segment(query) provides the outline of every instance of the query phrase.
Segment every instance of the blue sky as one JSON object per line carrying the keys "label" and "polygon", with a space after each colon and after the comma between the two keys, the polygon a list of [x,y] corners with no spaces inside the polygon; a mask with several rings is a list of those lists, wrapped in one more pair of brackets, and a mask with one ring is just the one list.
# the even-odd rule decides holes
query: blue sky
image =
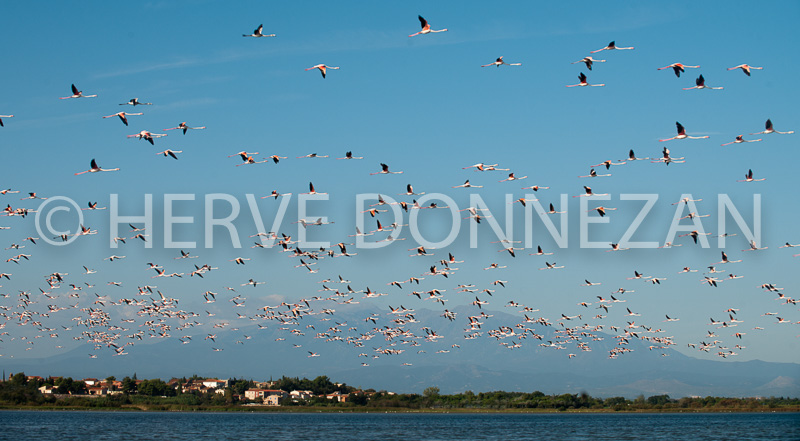
{"label": "blue sky", "polygon": [[[69,284],[95,280],[97,293],[118,298],[151,281],[145,262],[165,263],[168,271],[186,272],[193,262],[221,267],[211,279],[158,280],[188,311],[204,308],[201,292],[244,283],[249,277],[269,282],[246,296],[253,307],[316,295],[317,280],[342,274],[357,287],[389,292],[386,283],[419,275],[451,251],[466,262],[451,280],[427,279],[425,289],[447,289],[448,306],[470,303],[470,294],[456,294],[456,283],[473,283],[483,288],[496,277],[513,282],[489,299],[496,310],[510,300],[538,307],[544,317],[578,314],[580,303],[623,287],[638,291],[625,305],[642,313],[642,323],[667,329],[681,351],[699,357],[718,358],[685,348],[706,336],[709,316],[722,320],[728,308],[740,308],[747,347],[734,359],[800,362],[799,329],[762,315],[769,310],[797,323],[800,313],[758,287],[773,282],[789,297],[796,286],[794,250],[777,248],[785,242],[800,243],[794,224],[798,214],[793,177],[798,135],[755,135],[770,117],[778,130],[800,130],[796,82],[789,81],[799,65],[785,50],[798,42],[794,26],[800,7],[796,2],[773,2],[768,11],[753,2],[699,3],[572,2],[567,6],[536,2],[380,2],[240,2],[195,2],[3,4],[4,67],[0,114],[14,114],[0,130],[0,143],[8,159],[1,186],[22,192],[0,196],[0,202],[34,209],[39,201],[19,201],[29,191],[108,206],[111,193],[120,195],[123,214],[141,214],[143,194],[154,193],[156,226],[150,239],[163,244],[161,209],[165,193],[196,193],[197,201],[176,204],[178,214],[203,216],[203,194],[230,193],[246,207],[246,193],[254,194],[267,224],[271,224],[279,202],[260,198],[272,191],[302,193],[310,180],[331,199],[311,209],[337,222],[310,233],[315,240],[352,241],[356,193],[381,193],[402,201],[406,183],[419,191],[448,194],[462,209],[469,206],[469,193],[480,193],[502,225],[506,193],[523,198],[521,187],[535,184],[552,187],[537,193],[542,205],[582,193],[584,184],[612,199],[589,204],[620,208],[609,215],[610,224],[590,227],[595,241],[617,242],[643,203],[619,200],[620,193],[657,193],[658,201],[634,240],[664,241],[680,194],[697,196],[704,229],[717,235],[717,194],[727,194],[751,223],[753,193],[762,195],[762,252],[740,252],[749,246],[741,233],[724,248],[731,259],[745,259],[724,269],[746,277],[713,288],[699,284],[704,267],[720,260],[720,248],[701,249],[682,237],[679,248],[610,253],[578,248],[580,199],[568,198],[570,247],[559,251],[537,222],[534,241],[556,256],[507,256],[483,224],[478,249],[468,249],[469,220],[462,220],[459,241],[430,257],[410,258],[411,238],[380,250],[362,250],[355,258],[320,260],[318,274],[308,275],[278,250],[252,250],[247,235],[257,232],[247,211],[236,222],[244,248],[236,251],[225,239],[192,251],[198,261],[174,261],[179,250],[130,243],[114,251],[108,248],[108,212],[84,212],[86,223],[100,231],[63,248],[44,244],[6,251],[6,259],[21,252],[32,254],[31,260],[0,265],[15,276],[2,284],[12,308],[18,291],[46,287],[42,277],[55,271],[70,272]],[[638,156],[659,157],[664,146],[687,163],[667,166],[640,161],[610,168],[611,178],[578,178],[600,161],[624,159],[631,148]],[[6,246],[36,234],[33,219],[3,218],[0,242]],[[423,231],[435,238],[447,236],[448,210],[422,212]],[[226,157],[242,150],[289,157],[279,163],[236,167],[240,159]],[[500,183],[506,174],[461,169],[479,162],[507,167],[527,180]],[[574,62],[613,41],[636,50],[599,52],[592,72]],[[23,346],[7,342],[3,355],[44,357],[55,353],[51,344],[25,354]],[[677,120],[693,135],[710,135],[710,139],[657,142],[674,135]],[[636,271],[669,278],[659,286],[624,279]],[[125,137],[143,130],[170,134],[150,144]],[[296,233],[297,204],[294,198],[280,232]],[[202,241],[202,223],[178,230],[178,239]],[[406,37],[419,30],[418,13],[444,33]],[[122,171],[75,176],[94,157],[100,166]],[[699,66],[676,78],[672,71],[655,69],[676,62]],[[699,74],[723,90],[686,90]],[[123,110],[145,114],[129,117],[129,127],[102,117]],[[606,87],[569,88],[580,72]],[[98,98],[62,100],[72,84]],[[513,205],[515,237],[519,241],[525,217],[520,206]],[[720,147],[740,133],[764,142]],[[241,38],[262,23],[275,38]],[[321,78],[319,72],[303,70],[320,63],[342,67]],[[501,55],[523,66],[480,67]],[[765,67],[747,75],[725,69],[742,63]],[[161,132],[183,121],[207,130]],[[561,271],[536,271],[545,260],[567,266]],[[135,97],[155,105],[132,108],[117,105]],[[384,163],[404,174],[370,176]],[[167,148],[182,151],[177,161],[154,154]],[[749,168],[765,182],[738,183]],[[625,325],[619,307],[604,321]],[[493,261],[510,267],[499,272],[481,270]],[[374,301],[378,306],[398,303],[396,294]],[[451,189],[469,179],[483,189]],[[363,161],[335,161],[350,150]],[[240,256],[253,259],[243,267],[228,261]],[[598,287],[579,287],[585,278],[604,283]],[[98,270],[98,274],[81,276],[81,264]],[[682,318],[678,323],[662,323],[664,313]],[[331,156],[324,159],[295,159],[310,153]],[[731,330],[723,330],[725,344],[735,345]],[[677,275],[684,266],[700,269],[698,273]],[[102,260],[112,254],[128,256],[114,263]],[[126,288],[105,287],[113,279]]]}

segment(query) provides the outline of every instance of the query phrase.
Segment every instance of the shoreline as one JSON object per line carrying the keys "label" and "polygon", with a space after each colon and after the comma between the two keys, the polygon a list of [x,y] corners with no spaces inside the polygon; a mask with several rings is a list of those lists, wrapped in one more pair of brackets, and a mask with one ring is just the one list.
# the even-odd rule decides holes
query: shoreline
{"label": "shoreline", "polygon": [[550,409],[486,409],[454,408],[450,409],[434,408],[423,409],[403,408],[319,408],[304,406],[242,406],[220,407],[198,407],[176,406],[172,408],[165,408],[159,405],[131,405],[123,407],[48,406],[5,406],[0,406],[0,411],[81,412],[120,412],[201,413],[302,413],[306,414],[319,413],[371,413],[380,414],[397,413],[456,414],[672,414],[681,413],[690,414],[713,413],[739,413],[743,414],[758,413],[800,413],[800,407],[795,407],[763,409],[721,408],[697,409],[639,409],[625,410],[603,409],[568,409],[564,410]]}

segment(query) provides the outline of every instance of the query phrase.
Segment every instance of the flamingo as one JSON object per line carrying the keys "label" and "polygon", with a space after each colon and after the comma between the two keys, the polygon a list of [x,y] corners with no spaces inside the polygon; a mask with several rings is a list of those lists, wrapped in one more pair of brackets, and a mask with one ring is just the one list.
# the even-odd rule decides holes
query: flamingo
{"label": "flamingo", "polygon": [[499,56],[495,61],[495,62],[480,66],[482,67],[495,66],[500,67],[501,65],[516,66],[521,66],[522,63],[507,63],[503,60],[503,56]]}
{"label": "flamingo", "polygon": [[592,66],[594,62],[606,62],[606,60],[596,60],[591,57],[592,56],[587,56],[582,59],[571,63],[571,64],[584,63],[590,71],[592,70]]}
{"label": "flamingo", "polygon": [[405,195],[409,196],[416,195],[424,195],[425,193],[426,192],[419,193],[415,193],[411,184],[407,184],[407,191],[406,193],[398,194],[399,195]]}
{"label": "flamingo", "polygon": [[510,172],[508,176],[506,179],[498,181],[498,182],[502,182],[518,180],[526,179],[529,176],[518,177],[517,178],[513,172],[511,174]]}
{"label": "flamingo", "polygon": [[672,68],[676,76],[676,77],[680,77],[680,74],[685,71],[684,68],[700,68],[700,65],[694,66],[685,65],[681,63],[674,63],[667,66],[656,69],[658,70],[662,70],[670,68]]}
{"label": "flamingo", "polygon": [[742,64],[729,68],[727,68],[728,71],[738,69],[742,69],[742,70],[747,76],[751,76],[750,70],[753,69],[761,70],[764,67],[758,67],[750,66],[747,64]]}
{"label": "flamingo", "polygon": [[753,178],[753,174],[752,169],[749,169],[747,174],[745,175],[745,179],[743,180],[737,180],[737,182],[753,182],[762,181],[766,180],[766,178],[756,179]]}
{"label": "flamingo", "polygon": [[478,163],[467,167],[462,167],[462,169],[476,168],[476,169],[481,171],[485,169],[485,167],[488,168],[495,167],[499,165],[497,164],[489,165],[482,163]]}
{"label": "flamingo", "polygon": [[443,32],[447,31],[448,29],[435,30],[431,29],[429,23],[419,14],[418,18],[420,22],[422,30],[418,32],[408,36],[411,37],[422,34],[434,33]]}
{"label": "flamingo", "polygon": [[[597,211],[600,216],[603,217],[606,215],[606,210],[611,211],[617,210],[617,208],[613,208],[600,206],[596,208],[591,210],[587,210],[587,212],[596,211]],[[617,244],[613,244],[611,245],[615,245]]]}
{"label": "flamingo", "polygon": [[622,162],[615,163],[610,160],[606,160],[598,164],[593,165],[590,167],[596,167],[605,166],[606,170],[610,169],[610,166],[615,165],[623,165],[627,162],[623,160]]}
{"label": "flamingo", "polygon": [[137,105],[151,105],[153,104],[148,102],[146,103],[140,102],[139,103],[138,98],[133,98],[128,101],[129,102],[123,103],[118,104],[121,105],[131,105],[135,107]]}
{"label": "flamingo", "polygon": [[76,86],[72,83],[71,88],[73,95],[65,97],[60,97],[60,99],[80,98],[84,97],[86,98],[97,97],[97,95],[83,95],[82,91],[79,91]]}
{"label": "flamingo", "polygon": [[589,173],[588,175],[584,175],[578,176],[579,178],[594,177],[609,177],[613,175],[611,174],[603,174],[601,175],[597,174],[597,173],[594,168],[592,168]]}
{"label": "flamingo", "polygon": [[344,158],[336,158],[337,160],[348,159],[363,159],[363,157],[354,157],[352,153],[352,151],[347,151]]}
{"label": "flamingo", "polygon": [[4,122],[3,124],[2,118],[10,118],[15,116],[13,115],[0,115],[0,127],[4,127]]}
{"label": "flamingo", "polygon": [[727,255],[724,251],[721,251],[721,260],[720,262],[716,262],[715,264],[719,264],[736,263],[742,262],[742,260],[741,259],[733,261],[729,260],[728,256]]}
{"label": "flamingo", "polygon": [[179,158],[175,155],[178,153],[182,153],[182,151],[174,151],[170,149],[161,152],[155,153],[158,155],[169,156],[177,160]]}
{"label": "flamingo", "polygon": [[689,233],[680,235],[677,237],[683,237],[688,236],[692,237],[693,240],[695,244],[697,244],[698,238],[701,235],[709,235],[712,233],[700,233],[696,230],[694,230]]}
{"label": "flamingo", "polygon": [[762,139],[748,140],[743,139],[743,135],[739,135],[737,136],[736,136],[735,140],[727,143],[721,144],[721,146],[725,146],[737,143],[753,142],[757,142],[762,141]]}
{"label": "flamingo", "polygon": [[769,247],[758,247],[755,241],[753,240],[752,239],[749,243],[749,249],[741,251],[753,251],[764,250],[768,248]]}
{"label": "flamingo", "polygon": [[793,134],[794,132],[795,131],[782,132],[774,130],[773,125],[770,119],[768,119],[765,124],[765,130],[761,132],[753,133],[750,134],[752,135],[763,134],[769,134],[773,133],[782,134]]}
{"label": "flamingo", "polygon": [[274,37],[277,35],[275,34],[264,34],[262,33],[263,29],[263,24],[260,24],[253,32],[253,33],[249,35],[245,34],[241,35],[244,37]]}
{"label": "flamingo", "polygon": [[379,172],[370,173],[370,175],[383,174],[402,174],[403,172],[404,171],[393,172],[389,171],[389,167],[386,163],[381,163],[381,168],[383,169]]}
{"label": "flamingo", "polygon": [[631,148],[629,151],[628,158],[625,160],[619,160],[624,163],[627,161],[647,160],[652,159],[650,158],[640,158],[636,157],[634,152]]}
{"label": "flamingo", "polygon": [[[583,186],[585,193],[581,195],[573,196],[573,198],[576,197],[582,197],[601,196],[605,196],[609,194],[596,194],[592,191],[591,187],[585,186]],[[551,203],[551,207],[552,209],[552,205]]]}
{"label": "flamingo", "polygon": [[80,175],[86,173],[104,172],[111,171],[119,171],[120,169],[121,168],[107,169],[103,169],[98,166],[95,160],[96,159],[92,159],[90,163],[90,169],[87,170],[82,172],[76,173],[74,174],[76,175]]}
{"label": "flamingo", "polygon": [[321,73],[323,78],[326,78],[326,73],[327,69],[340,69],[340,67],[336,67],[328,66],[324,64],[319,64],[305,69],[305,71],[307,71],[315,69],[319,69]]}
{"label": "flamingo", "polygon": [[589,52],[591,53],[595,53],[600,52],[604,50],[632,50],[635,48],[633,47],[618,47],[615,45],[615,41],[611,41],[606,47],[593,51]]}
{"label": "flamingo", "polygon": [[[295,157],[298,159],[307,158],[326,158],[330,156],[328,155],[319,155],[316,153],[313,153],[302,156]],[[272,159],[276,158],[281,159],[285,159],[284,157],[280,157],[276,156]]]}
{"label": "flamingo", "polygon": [[279,193],[275,190],[274,189],[270,195],[261,197],[261,199],[272,197],[272,198],[276,199],[280,196],[288,196],[292,194],[293,193]]}
{"label": "flamingo", "polygon": [[527,187],[522,187],[522,189],[530,189],[534,191],[535,192],[539,190],[540,189],[550,189],[550,187],[544,186],[535,185]]}
{"label": "flamingo", "polygon": [[176,127],[165,129],[163,131],[174,130],[178,129],[182,130],[184,135],[188,132],[186,131],[190,129],[198,129],[196,130],[205,129],[207,128],[205,126],[199,127],[190,127],[185,123],[187,122],[182,122]]}
{"label": "flamingo", "polygon": [[680,139],[702,139],[709,138],[709,136],[702,136],[698,137],[686,135],[685,128],[677,121],[676,124],[678,135],[670,138],[664,139],[660,139],[659,142],[663,142],[671,140]]}
{"label": "flamingo", "polygon": [[670,155],[670,151],[665,146],[662,150],[662,157],[656,160],[652,160],[651,163],[658,163],[663,162],[667,166],[671,163],[685,163],[684,157],[676,158],[672,158]]}
{"label": "flamingo", "polygon": [[168,134],[154,134],[148,131],[144,130],[139,133],[132,135],[127,135],[128,138],[133,138],[144,139],[151,143],[151,145],[154,145],[154,139],[162,137]]}
{"label": "flamingo", "polygon": [[320,193],[316,192],[312,182],[309,182],[309,192],[307,193],[300,193],[302,194],[306,194],[315,195],[319,194],[321,195],[328,194],[326,193]]}
{"label": "flamingo", "polygon": [[143,115],[143,113],[133,113],[120,112],[110,115],[101,117],[104,118],[111,118],[115,116],[118,116],[123,123],[124,125],[128,126],[128,123],[127,116],[132,115]]}
{"label": "flamingo", "polygon": [[590,84],[587,82],[587,78],[585,74],[581,72],[579,76],[580,83],[571,85],[566,85],[566,87],[587,86],[598,87],[605,86],[605,84]]}
{"label": "flamingo", "polygon": [[702,74],[696,79],[696,85],[692,87],[688,88],[683,88],[683,90],[700,89],[705,89],[720,90],[724,88],[722,87],[714,87],[706,86],[705,84],[705,80]]}

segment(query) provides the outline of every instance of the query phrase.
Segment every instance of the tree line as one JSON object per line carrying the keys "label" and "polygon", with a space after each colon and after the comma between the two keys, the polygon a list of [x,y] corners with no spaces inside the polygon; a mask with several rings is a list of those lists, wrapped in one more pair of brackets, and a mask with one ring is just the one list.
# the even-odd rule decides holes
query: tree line
{"label": "tree line", "polygon": [[[285,376],[273,383],[272,388],[286,391],[307,390],[317,395],[307,400],[284,398],[280,404],[284,406],[322,408],[441,410],[458,409],[492,410],[619,411],[672,411],[733,410],[748,411],[771,410],[800,410],[800,398],[778,397],[761,398],[703,397],[686,397],[675,399],[663,394],[646,397],[641,395],[633,399],[623,397],[595,398],[586,393],[548,395],[538,391],[528,393],[499,391],[475,393],[471,391],[451,395],[441,394],[437,387],[428,387],[420,394],[397,394],[372,389],[360,390],[342,383],[337,385],[325,375],[311,379]],[[160,379],[137,380],[136,376],[122,378],[119,394],[90,399],[80,397],[87,392],[85,382],[67,377],[28,379],[24,373],[18,373],[0,384],[0,406],[65,406],[115,408],[128,406],[147,405],[153,409],[238,407],[250,403],[244,397],[244,391],[255,387],[253,380],[230,378],[223,393],[203,393],[197,390],[183,390],[182,386],[202,383],[204,378],[196,375],[167,383]],[[349,394],[346,402],[326,399],[324,395],[334,393]],[[39,387],[52,386],[59,397],[39,392]],[[112,385],[116,380],[114,376],[98,381],[99,385]]]}

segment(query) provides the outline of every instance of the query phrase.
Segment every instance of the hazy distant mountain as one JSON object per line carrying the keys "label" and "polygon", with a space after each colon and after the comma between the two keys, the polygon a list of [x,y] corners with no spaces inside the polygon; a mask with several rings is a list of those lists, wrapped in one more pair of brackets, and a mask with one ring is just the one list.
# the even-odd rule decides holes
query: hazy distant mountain
{"label": "hazy distant mountain", "polygon": [[[66,353],[42,359],[3,360],[2,366],[7,373],[22,371],[30,374],[104,378],[109,375],[121,377],[135,373],[141,378],[199,375],[261,379],[277,378],[283,375],[306,377],[328,375],[332,380],[360,387],[420,394],[427,386],[438,386],[443,393],[493,391],[541,391],[547,393],[574,393],[585,391],[594,396],[627,396],[667,394],[673,397],[690,396],[800,396],[800,364],[753,361],[742,362],[701,360],[686,356],[673,350],[651,351],[641,342],[632,340],[628,346],[633,351],[611,360],[607,352],[617,343],[606,333],[603,340],[590,342],[591,352],[585,352],[573,346],[563,350],[538,346],[544,341],[557,339],[553,327],[530,324],[543,340],[511,338],[505,340],[522,343],[522,348],[509,349],[486,335],[472,340],[463,339],[466,316],[474,313],[474,308],[455,308],[459,319],[451,322],[439,316],[439,312],[423,310],[414,313],[420,323],[406,325],[418,335],[425,335],[421,325],[427,324],[445,338],[433,343],[422,341],[419,346],[412,346],[412,340],[399,337],[390,342],[378,335],[359,348],[344,341],[328,341],[314,336],[339,323],[348,323],[340,327],[342,339],[376,327],[392,325],[385,311],[364,309],[332,315],[328,321],[320,321],[318,317],[304,319],[299,327],[291,327],[306,335],[295,335],[279,323],[267,322],[268,329],[259,330],[253,322],[236,321],[225,330],[215,329],[217,341],[204,340],[207,330],[196,329],[190,344],[181,344],[176,335],[156,342],[144,341],[128,348],[129,355],[114,357],[109,350],[83,346]],[[486,320],[484,331],[504,324],[520,322],[517,316],[494,310]],[[403,354],[374,357],[376,348],[386,348],[394,342],[393,349],[404,349]],[[374,312],[381,314],[377,324],[364,324],[364,318]],[[321,356],[309,358],[308,351],[318,352]],[[88,358],[88,352],[99,354],[97,359]],[[576,353],[575,358],[568,358],[566,353]],[[215,353],[211,347],[224,349]]]}

